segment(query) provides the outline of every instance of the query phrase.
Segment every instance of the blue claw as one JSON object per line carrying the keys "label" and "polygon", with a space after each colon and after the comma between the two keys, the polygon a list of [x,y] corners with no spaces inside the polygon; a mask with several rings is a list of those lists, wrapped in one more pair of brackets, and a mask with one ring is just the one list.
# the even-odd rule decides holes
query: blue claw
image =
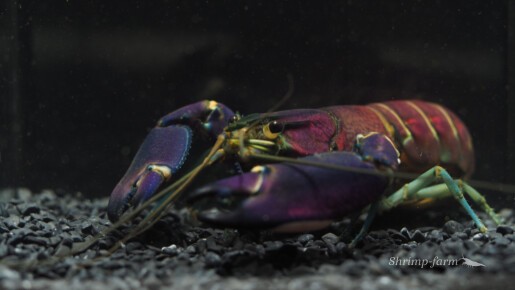
{"label": "blue claw", "polygon": [[[383,168],[397,168],[399,160],[397,151],[391,141],[383,135],[375,133],[360,137],[355,152],[336,151],[317,154],[299,159],[301,161],[324,164],[357,169],[355,170],[338,170],[315,166],[287,162],[254,167],[250,172],[224,179],[203,187],[190,195],[188,202],[199,209],[198,219],[214,225],[242,228],[252,228],[271,229],[278,232],[300,232],[318,230],[328,226],[330,222],[362,208],[377,200],[382,196],[390,181],[386,176],[367,173],[378,173]],[[366,173],[357,172],[361,170],[370,171]]]}
{"label": "blue claw", "polygon": [[[204,100],[184,107],[166,115],[159,120],[157,127],[152,130],[142,144],[128,170],[112,192],[107,209],[109,220],[116,221],[129,207],[137,205],[151,198],[163,185],[167,181],[182,167],[188,155],[194,134],[196,139],[207,141],[212,140],[222,132],[234,115],[232,111],[224,105],[214,101]],[[200,144],[200,148],[205,144],[207,149],[210,143]]]}
{"label": "blue claw", "polygon": [[116,221],[130,207],[138,204],[147,200],[154,195],[163,183],[167,180],[181,168],[188,154],[191,144],[192,136],[192,132],[190,128],[186,126],[170,126],[168,127],[157,127],[152,130],[142,144],[128,170],[112,192],[107,209],[108,216],[111,221]]}
{"label": "blue claw", "polygon": [[162,117],[158,122],[158,126],[162,127],[167,126],[180,124],[189,126],[191,128],[196,132],[205,132],[211,137],[215,137],[222,132],[234,115],[234,112],[226,106],[215,101],[209,100],[204,100],[186,106]]}
{"label": "blue claw", "polygon": [[[328,169],[312,166],[290,164],[274,164],[256,168],[251,172],[224,179],[199,189],[190,196],[189,202],[200,209],[198,217],[201,221],[216,225],[243,228],[267,228],[282,232],[308,231],[320,229],[328,225],[330,221],[341,217],[365,206],[380,197],[388,184],[387,177]],[[371,170],[377,170],[371,162],[363,161],[359,155],[348,152],[330,152],[302,158],[304,160]]]}

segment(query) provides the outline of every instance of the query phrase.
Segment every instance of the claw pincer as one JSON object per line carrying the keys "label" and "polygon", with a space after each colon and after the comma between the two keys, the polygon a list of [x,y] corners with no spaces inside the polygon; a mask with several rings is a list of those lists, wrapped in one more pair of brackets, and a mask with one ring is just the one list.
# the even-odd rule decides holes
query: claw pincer
{"label": "claw pincer", "polygon": [[[266,228],[281,232],[293,232],[322,229],[334,220],[361,209],[377,199],[384,193],[389,181],[387,176],[343,171],[302,164],[282,163],[255,167],[251,172],[225,179],[197,190],[189,199],[194,204],[202,203],[207,206],[198,215],[199,219],[208,223],[240,228]],[[377,160],[369,155],[362,155],[358,152],[328,152],[302,158],[303,163],[315,163],[367,170],[378,172],[375,162]],[[398,164],[398,153],[386,136],[378,134],[372,134],[359,139],[360,145],[355,147],[367,149],[374,147],[383,147],[381,163],[394,169]]]}
{"label": "claw pincer", "polygon": [[110,220],[114,221],[118,219],[124,211],[132,205],[138,204],[146,200],[183,165],[191,145],[192,134],[191,129],[185,126],[171,126],[153,128],[139,149],[127,172],[116,186],[112,193],[110,198],[107,212]]}
{"label": "claw pincer", "polygon": [[161,118],[156,127],[152,129],[140,147],[128,170],[112,192],[107,209],[109,220],[116,221],[129,207],[137,205],[147,200],[155,194],[162,186],[166,182],[173,179],[176,175],[180,175],[179,171],[187,160],[192,146],[192,140],[198,141],[202,139],[207,140],[205,148],[208,148],[217,135],[221,133],[234,114],[229,108],[216,102],[205,100],[181,108]]}

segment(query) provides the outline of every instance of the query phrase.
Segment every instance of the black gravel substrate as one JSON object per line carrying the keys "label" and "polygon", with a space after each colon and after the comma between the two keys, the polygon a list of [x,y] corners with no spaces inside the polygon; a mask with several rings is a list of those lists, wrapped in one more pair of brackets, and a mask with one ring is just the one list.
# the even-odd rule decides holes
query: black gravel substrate
{"label": "black gravel substrate", "polygon": [[[506,225],[497,227],[480,212],[490,231],[486,234],[479,233],[464,214],[457,215],[459,221],[449,220],[441,224],[429,224],[416,228],[406,228],[401,224],[391,229],[377,229],[370,232],[356,249],[349,249],[348,244],[351,235],[345,232],[349,221],[338,222],[324,233],[280,236],[265,232],[212,229],[192,225],[186,211],[170,213],[145,235],[130,241],[110,256],[102,257],[127,228],[116,231],[80,254],[48,264],[49,257],[63,256],[109,225],[105,212],[107,199],[91,200],[78,196],[59,194],[49,190],[34,195],[26,189],[16,191],[6,190],[0,191],[0,289],[159,289],[163,288],[184,289],[409,289],[421,288],[442,289],[510,289],[515,281],[515,239],[512,208],[499,211]],[[465,266],[463,257],[484,265],[476,267]],[[441,265],[446,261],[458,261],[457,265]]]}

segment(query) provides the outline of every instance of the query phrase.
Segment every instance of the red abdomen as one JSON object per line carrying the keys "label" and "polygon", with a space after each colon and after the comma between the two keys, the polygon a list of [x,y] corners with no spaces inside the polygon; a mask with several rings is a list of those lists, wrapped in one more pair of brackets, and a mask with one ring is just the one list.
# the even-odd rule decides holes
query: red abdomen
{"label": "red abdomen", "polygon": [[326,108],[340,120],[340,125],[337,143],[341,150],[348,150],[357,134],[375,131],[388,135],[396,144],[401,154],[401,170],[413,172],[422,172],[436,165],[441,165],[454,174],[466,177],[470,176],[474,169],[474,152],[469,132],[461,120],[449,110],[437,104],[414,100],[410,101],[395,101],[371,104],[366,106],[343,106]]}

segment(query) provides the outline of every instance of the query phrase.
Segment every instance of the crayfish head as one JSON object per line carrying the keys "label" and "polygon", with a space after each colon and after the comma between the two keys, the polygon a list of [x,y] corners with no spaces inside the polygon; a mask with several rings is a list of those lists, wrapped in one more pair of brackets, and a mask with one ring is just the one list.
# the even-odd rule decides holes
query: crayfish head
{"label": "crayfish head", "polygon": [[227,137],[227,141],[224,146],[224,150],[227,154],[231,155],[235,154],[244,159],[248,156],[257,153],[276,154],[282,145],[279,138],[266,138],[263,133],[263,122],[260,118],[260,114],[253,114],[242,118],[240,115],[236,115],[232,121],[226,129],[225,133]]}
{"label": "crayfish head", "polygon": [[229,124],[226,130],[229,142],[229,148],[240,155],[256,153],[263,153],[273,155],[281,155],[293,157],[306,156],[318,153],[330,151],[337,147],[333,137],[337,134],[337,127],[336,122],[332,116],[325,111],[306,109],[294,110],[270,113],[249,115]]}

